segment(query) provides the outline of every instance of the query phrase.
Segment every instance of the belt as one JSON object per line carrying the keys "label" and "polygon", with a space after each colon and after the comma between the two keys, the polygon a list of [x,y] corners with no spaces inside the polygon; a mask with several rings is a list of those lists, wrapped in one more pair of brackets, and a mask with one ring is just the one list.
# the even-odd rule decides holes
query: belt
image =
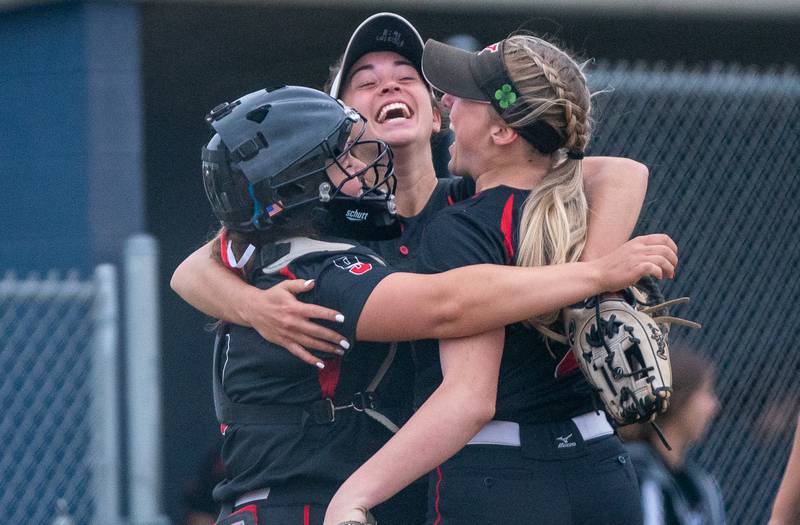
{"label": "belt", "polygon": [[247,492],[243,494],[236,499],[234,503],[234,507],[238,507],[255,501],[264,500],[268,498],[270,492],[270,488],[265,488]]}
{"label": "belt", "polygon": [[[469,441],[467,445],[485,445],[520,446],[520,428],[518,423],[509,421],[493,420],[486,425]],[[601,437],[613,434],[614,431],[603,412],[591,412],[571,418],[571,420],[583,438],[584,442]]]}

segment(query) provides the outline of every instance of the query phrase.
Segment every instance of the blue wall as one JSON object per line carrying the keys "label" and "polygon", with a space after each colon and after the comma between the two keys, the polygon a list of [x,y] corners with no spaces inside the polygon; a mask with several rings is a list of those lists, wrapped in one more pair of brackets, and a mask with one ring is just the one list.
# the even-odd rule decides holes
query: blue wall
{"label": "blue wall", "polygon": [[117,262],[124,237],[141,229],[143,225],[138,10],[135,6],[73,3],[0,13],[0,148],[0,229],[4,236],[0,248],[0,272],[11,268],[22,274],[32,270],[77,268],[86,273],[98,262]]}

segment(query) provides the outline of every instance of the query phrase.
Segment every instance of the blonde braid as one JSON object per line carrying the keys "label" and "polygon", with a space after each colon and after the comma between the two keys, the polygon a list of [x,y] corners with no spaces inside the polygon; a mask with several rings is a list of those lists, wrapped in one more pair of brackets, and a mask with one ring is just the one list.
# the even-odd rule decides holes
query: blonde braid
{"label": "blonde braid", "polygon": [[[519,102],[504,118],[513,127],[522,127],[539,120],[545,121],[563,137],[562,149],[552,154],[550,170],[531,193],[522,207],[519,236],[520,242],[516,263],[521,266],[539,266],[578,261],[586,241],[588,207],[583,189],[582,162],[565,156],[568,151],[583,153],[590,138],[590,97],[585,78],[579,66],[565,53],[551,44],[537,38],[525,35],[517,35],[506,40],[504,60],[510,76],[520,93]],[[558,311],[529,320],[535,325],[553,323],[557,317]]]}

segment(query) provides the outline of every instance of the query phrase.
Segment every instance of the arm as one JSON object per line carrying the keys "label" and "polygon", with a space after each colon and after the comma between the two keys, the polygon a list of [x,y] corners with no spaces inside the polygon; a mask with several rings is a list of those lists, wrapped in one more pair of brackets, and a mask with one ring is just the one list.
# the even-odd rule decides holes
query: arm
{"label": "arm", "polygon": [[592,295],[621,289],[636,282],[644,275],[653,275],[658,278],[672,277],[677,260],[677,247],[666,235],[650,235],[635,238],[607,255],[593,261],[532,268],[486,265],[473,265],[431,275],[398,273],[387,276],[377,285],[368,298],[357,324],[357,340],[388,341],[433,338],[445,339],[481,333],[567,306]]}
{"label": "arm", "polygon": [[176,268],[170,283],[172,289],[189,304],[210,316],[232,323],[253,328],[265,339],[284,348],[297,357],[314,366],[320,360],[304,349],[308,348],[331,352],[341,351],[338,345],[343,339],[341,335],[310,321],[312,318],[336,321],[337,312],[317,305],[302,303],[295,298],[295,294],[306,292],[313,288],[313,283],[300,280],[285,281],[267,290],[261,290],[248,284],[212,258],[212,240],[194,252]]}
{"label": "arm", "polygon": [[353,474],[339,489],[329,505],[325,524],[335,524],[346,519],[364,519],[359,514],[349,515],[356,507],[371,508],[387,499],[458,452],[494,415],[498,378],[504,342],[504,329],[500,328],[474,337],[440,341],[443,381],[434,393],[392,439]]}
{"label": "arm", "polygon": [[798,427],[795,431],[794,440],[790,456],[773,507],[769,525],[786,525],[797,522],[800,517],[800,418],[798,418]]}
{"label": "arm", "polygon": [[583,162],[584,189],[589,206],[587,241],[581,260],[590,260],[606,254],[629,239],[637,222],[645,198],[649,172],[646,166],[630,159],[614,157],[587,157]]}

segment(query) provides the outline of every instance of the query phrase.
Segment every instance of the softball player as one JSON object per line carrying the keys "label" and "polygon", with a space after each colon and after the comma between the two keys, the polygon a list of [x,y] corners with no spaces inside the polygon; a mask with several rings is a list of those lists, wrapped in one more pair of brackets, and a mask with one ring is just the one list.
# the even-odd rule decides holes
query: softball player
{"label": "softball player", "polygon": [[[224,437],[222,456],[226,478],[213,492],[224,506],[218,524],[251,523],[322,523],[324,509],[337,486],[388,439],[396,427],[391,420],[403,409],[390,387],[399,380],[392,366],[395,347],[355,342],[457,336],[484,330],[563,306],[581,297],[628,284],[650,270],[672,274],[676,260],[674,244],[665,236],[639,237],[597,262],[532,269],[477,266],[434,275],[395,273],[376,254],[366,248],[341,241],[341,237],[384,237],[394,232],[394,174],[390,150],[382,141],[361,141],[359,114],[324,94],[307,88],[285,87],[270,91],[262,90],[214,108],[207,119],[217,133],[203,150],[203,175],[207,196],[224,229],[215,246],[220,260],[261,290],[289,279],[315,280],[315,286],[303,294],[303,300],[342,312],[338,327],[353,343],[347,353],[321,358],[324,364],[314,369],[277,350],[250,328],[228,324],[221,325],[215,347],[214,383],[215,405]],[[409,523],[402,504],[391,502],[375,509],[383,523]],[[351,148],[370,149],[374,154],[367,165],[351,155]],[[480,312],[485,299],[504,303],[493,313]],[[518,287],[537,290],[537,294],[514,294]],[[464,282],[486,283],[469,288],[458,285]]]}
{"label": "softball player", "polygon": [[[530,326],[515,324],[474,337],[440,342],[439,353],[418,343],[418,399],[426,400],[400,432],[344,484],[331,502],[325,523],[334,524],[343,519],[362,520],[361,510],[387,498],[409,480],[436,467],[430,478],[427,523],[460,525],[475,524],[637,524],[642,519],[635,475],[626,452],[603,413],[595,410],[590,391],[566,348],[546,347],[542,337]],[[534,266],[575,262],[583,252],[587,229],[587,206],[581,176],[584,152],[590,136],[590,95],[581,69],[565,52],[542,40],[527,36],[514,36],[473,54],[430,40],[425,47],[422,68],[429,83],[444,92],[455,136],[449,168],[454,174],[473,176],[480,193],[441,212],[425,229],[417,270],[430,273],[481,263]],[[556,319],[554,313],[533,318],[532,323],[550,324]]]}

